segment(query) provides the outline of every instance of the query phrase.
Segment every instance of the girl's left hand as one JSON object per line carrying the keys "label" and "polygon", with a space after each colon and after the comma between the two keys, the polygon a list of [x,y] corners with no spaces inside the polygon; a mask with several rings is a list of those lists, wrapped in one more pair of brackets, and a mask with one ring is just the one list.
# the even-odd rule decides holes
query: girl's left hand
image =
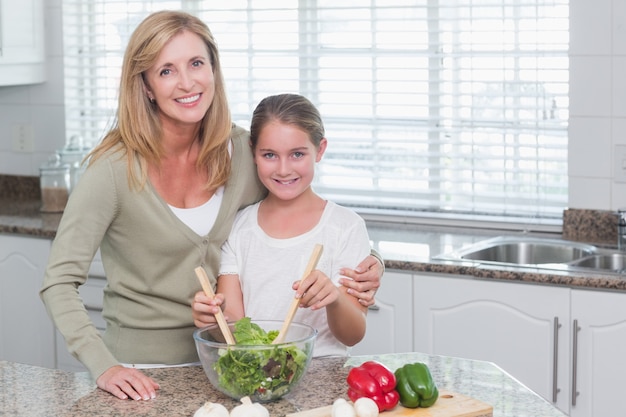
{"label": "girl's left hand", "polygon": [[313,270],[303,281],[296,281],[293,285],[293,289],[296,290],[296,295],[300,300],[300,307],[309,307],[313,310],[317,310],[325,307],[336,301],[339,297],[339,289],[325,274],[318,270]]}
{"label": "girl's left hand", "polygon": [[369,255],[354,269],[345,268],[341,269],[340,274],[348,278],[340,278],[340,283],[347,288],[347,293],[357,298],[360,304],[367,306],[372,306],[375,302],[375,295],[380,283],[383,273],[383,267],[380,261],[376,257]]}

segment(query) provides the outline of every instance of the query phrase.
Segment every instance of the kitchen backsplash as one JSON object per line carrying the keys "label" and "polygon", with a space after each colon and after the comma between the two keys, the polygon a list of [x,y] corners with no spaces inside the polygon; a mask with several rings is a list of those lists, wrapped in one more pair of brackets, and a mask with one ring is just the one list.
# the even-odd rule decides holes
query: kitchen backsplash
{"label": "kitchen backsplash", "polygon": [[[563,215],[562,238],[570,240],[611,246],[616,245],[617,237],[617,218],[616,213],[612,211],[583,209],[565,209]],[[0,174],[0,200],[40,200],[41,196],[39,177],[33,176],[17,176]]]}
{"label": "kitchen backsplash", "polygon": [[40,180],[38,176],[22,176],[6,175],[0,174],[0,199],[13,200],[36,200],[41,199]]}
{"label": "kitchen backsplash", "polygon": [[563,213],[563,220],[562,235],[564,239],[579,241],[597,244],[611,245],[616,245],[617,241],[617,217],[615,212],[606,210],[572,209],[566,209]]}

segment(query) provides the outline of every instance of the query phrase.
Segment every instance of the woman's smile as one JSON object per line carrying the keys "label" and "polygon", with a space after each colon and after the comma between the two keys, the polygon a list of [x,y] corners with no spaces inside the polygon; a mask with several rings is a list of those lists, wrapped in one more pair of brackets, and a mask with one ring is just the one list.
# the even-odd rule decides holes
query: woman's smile
{"label": "woman's smile", "polygon": [[182,104],[191,104],[196,102],[200,99],[201,95],[199,92],[198,94],[194,94],[194,95],[182,98],[174,99],[178,102]]}

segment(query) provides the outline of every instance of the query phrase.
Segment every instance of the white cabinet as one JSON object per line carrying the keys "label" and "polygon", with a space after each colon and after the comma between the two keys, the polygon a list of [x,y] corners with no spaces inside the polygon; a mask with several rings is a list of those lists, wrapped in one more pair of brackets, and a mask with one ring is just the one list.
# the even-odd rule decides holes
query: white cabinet
{"label": "white cabinet", "polygon": [[46,76],[45,65],[44,20],[44,7],[43,0],[0,0],[0,86],[40,83],[45,81]]}
{"label": "white cabinet", "polygon": [[376,304],[368,309],[366,335],[360,343],[353,347],[351,351],[351,355],[364,355],[408,352],[412,351],[413,306],[412,293],[413,281],[412,274],[387,271],[376,294]]}
{"label": "white cabinet", "polygon": [[54,333],[54,327],[47,314],[39,294],[50,250],[50,240],[30,237],[7,235],[0,235],[0,359],[10,361],[53,368],[55,364]]}
{"label": "white cabinet", "polygon": [[[626,391],[626,361],[624,357],[626,346],[626,294],[593,291],[571,290],[572,334],[575,324],[577,328],[576,344],[572,344],[572,352],[577,354],[572,356],[572,369],[576,361],[576,372],[572,377],[570,417],[623,417],[626,413],[626,407],[623,402],[623,396]],[[574,388],[579,393],[574,399],[573,395]]]}
{"label": "white cabinet", "polygon": [[[565,288],[489,281],[452,277],[444,275],[427,276],[415,275],[415,321],[414,348],[422,352],[490,361],[499,366],[536,392],[552,401],[555,387],[562,392],[567,392],[568,377],[569,303],[569,290]],[[567,408],[567,399],[560,393],[557,397],[557,405]]]}
{"label": "white cabinet", "polygon": [[[625,410],[621,396],[626,389],[626,361],[623,357],[623,351],[626,346],[626,294],[583,290],[574,290],[564,287],[493,281],[442,275],[415,275],[414,288],[414,346],[416,351],[490,361],[499,366],[572,417],[603,417],[624,416]],[[574,389],[580,394],[573,398]]]}

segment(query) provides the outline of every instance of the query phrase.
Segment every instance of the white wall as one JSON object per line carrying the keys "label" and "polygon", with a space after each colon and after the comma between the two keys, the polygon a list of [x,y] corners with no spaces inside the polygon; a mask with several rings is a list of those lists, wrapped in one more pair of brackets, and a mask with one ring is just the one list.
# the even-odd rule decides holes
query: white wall
{"label": "white wall", "polygon": [[[614,181],[614,145],[626,145],[626,0],[570,0],[571,31],[570,98],[569,208],[610,210],[626,206],[626,182]],[[32,86],[0,87],[0,174],[25,175],[38,175],[38,167],[55,150],[63,146],[65,142],[63,96],[62,23],[61,0],[44,0],[48,79],[46,83]],[[12,151],[12,127],[16,124],[32,124],[34,131],[34,153],[21,153]]]}
{"label": "white wall", "polygon": [[569,155],[569,208],[613,210],[626,205],[626,182],[617,182],[614,155],[616,145],[626,145],[626,0],[570,0],[570,102]]}

